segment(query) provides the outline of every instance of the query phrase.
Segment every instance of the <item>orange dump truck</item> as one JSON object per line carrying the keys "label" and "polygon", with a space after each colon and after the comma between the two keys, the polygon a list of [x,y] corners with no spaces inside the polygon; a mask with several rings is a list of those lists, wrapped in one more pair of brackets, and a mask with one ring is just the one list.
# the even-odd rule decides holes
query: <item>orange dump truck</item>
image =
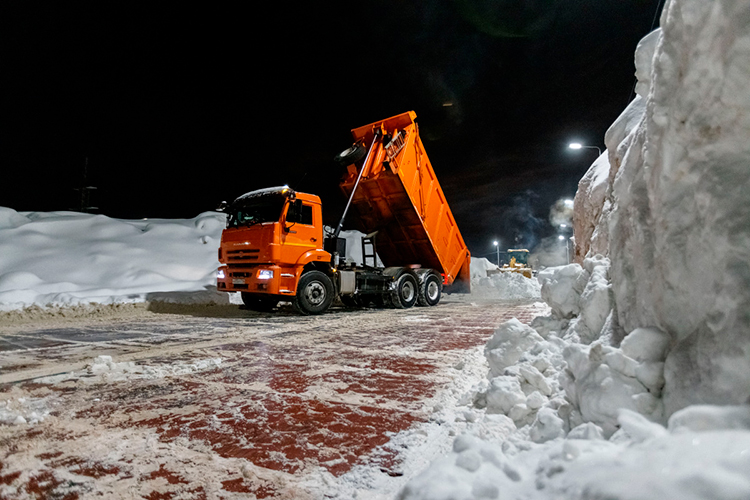
{"label": "orange dump truck", "polygon": [[[245,306],[258,310],[270,310],[281,301],[292,302],[297,310],[305,314],[318,314],[326,311],[338,296],[345,305],[362,306],[371,303],[388,307],[434,306],[439,302],[444,286],[455,292],[469,292],[470,254],[459,231],[420,139],[415,112],[408,112],[352,130],[355,143],[335,158],[348,169],[339,186],[349,199],[338,226],[325,235],[321,201],[318,196],[297,192],[286,186],[258,190],[242,195],[224,209],[228,214],[227,228],[222,232],[217,283],[219,291],[241,292]],[[362,243],[363,261],[362,265],[346,262],[346,240],[338,237],[349,212],[356,228],[367,234]],[[386,267],[376,266],[376,253]]]}

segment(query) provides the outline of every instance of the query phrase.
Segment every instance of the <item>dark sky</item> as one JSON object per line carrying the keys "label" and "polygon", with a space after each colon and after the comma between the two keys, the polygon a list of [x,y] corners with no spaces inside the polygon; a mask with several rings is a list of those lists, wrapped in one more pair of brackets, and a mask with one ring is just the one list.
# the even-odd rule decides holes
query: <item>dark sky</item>
{"label": "dark sky", "polygon": [[650,31],[659,0],[448,0],[360,2],[251,2],[194,6],[183,2],[2,2],[0,16],[0,204],[21,211],[66,210],[80,206],[76,192],[88,157],[88,184],[99,188],[90,196],[99,213],[122,218],[162,217],[189,218],[253,189],[282,184],[322,196],[329,224],[336,223],[344,204],[337,187],[341,172],[331,159],[350,144],[350,129],[409,110],[416,110],[425,147],[471,251],[478,255],[493,251],[492,239],[502,238],[504,246],[530,246],[554,229],[546,222],[550,206],[561,197],[573,197],[577,183],[595,157],[595,150],[569,151],[566,146],[572,140],[602,147],[605,130],[629,102],[634,82],[633,53],[638,41]]}

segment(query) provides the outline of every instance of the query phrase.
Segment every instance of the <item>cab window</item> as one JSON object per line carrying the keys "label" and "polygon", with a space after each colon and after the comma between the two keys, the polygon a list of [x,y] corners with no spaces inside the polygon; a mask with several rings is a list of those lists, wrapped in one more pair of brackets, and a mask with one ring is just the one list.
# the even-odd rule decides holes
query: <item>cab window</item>
{"label": "cab window", "polygon": [[286,219],[287,223],[296,223],[304,225],[313,225],[313,207],[310,205],[302,204],[299,212],[295,211],[293,206],[290,206]]}

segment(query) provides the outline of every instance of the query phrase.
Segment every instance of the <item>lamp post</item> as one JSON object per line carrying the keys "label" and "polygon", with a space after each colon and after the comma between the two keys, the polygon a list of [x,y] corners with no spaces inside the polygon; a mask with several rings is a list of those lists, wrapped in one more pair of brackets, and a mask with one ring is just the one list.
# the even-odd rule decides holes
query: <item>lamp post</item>
{"label": "lamp post", "polygon": [[601,155],[601,150],[599,147],[595,146],[591,146],[583,145],[579,143],[570,143],[568,147],[575,150],[582,149],[595,149],[597,150],[599,155]]}
{"label": "lamp post", "polygon": [[494,242],[493,240],[493,244],[496,248],[497,256],[497,266],[500,267],[499,258],[499,252],[500,254],[499,245],[499,241],[495,240]]}
{"label": "lamp post", "polygon": [[560,234],[559,236],[558,234],[558,240],[562,242],[565,241],[566,257],[566,263],[568,264],[570,263],[569,248],[569,243],[564,235]]}

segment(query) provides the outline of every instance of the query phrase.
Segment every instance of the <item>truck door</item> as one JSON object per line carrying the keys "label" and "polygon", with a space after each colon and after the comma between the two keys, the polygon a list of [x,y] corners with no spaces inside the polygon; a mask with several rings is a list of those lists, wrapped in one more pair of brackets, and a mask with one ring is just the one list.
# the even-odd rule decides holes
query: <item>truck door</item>
{"label": "truck door", "polygon": [[293,202],[287,203],[285,217],[285,227],[288,229],[282,232],[282,259],[287,262],[292,263],[296,262],[299,257],[307,251],[322,248],[322,221],[314,221],[314,215],[316,211],[312,203],[298,199]]}

